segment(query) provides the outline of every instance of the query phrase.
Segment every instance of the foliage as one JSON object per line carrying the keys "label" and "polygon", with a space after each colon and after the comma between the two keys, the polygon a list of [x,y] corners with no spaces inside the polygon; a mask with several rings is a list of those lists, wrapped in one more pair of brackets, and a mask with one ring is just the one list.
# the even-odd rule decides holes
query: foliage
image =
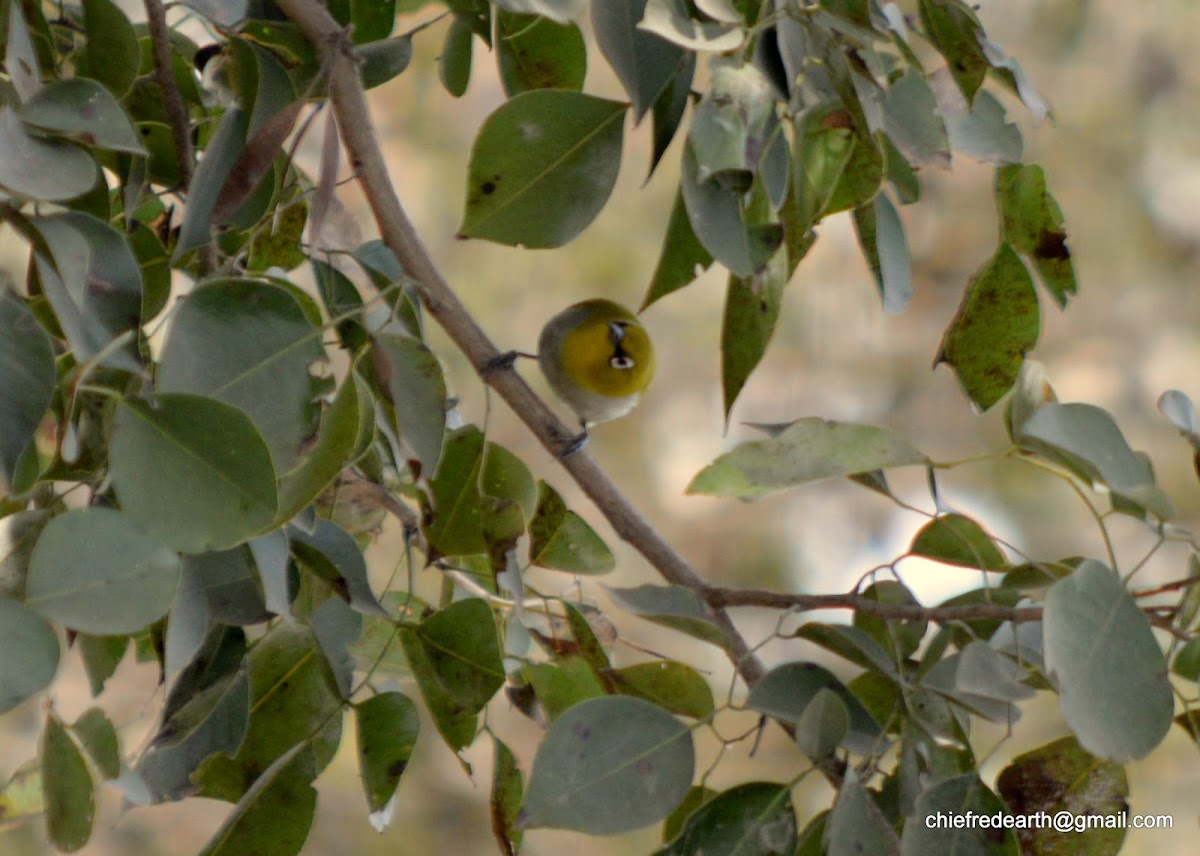
{"label": "foliage", "polygon": [[[204,853],[298,853],[308,836],[318,798],[312,784],[334,757],[352,713],[368,815],[385,828],[416,744],[440,739],[454,752],[493,739],[492,825],[501,852],[517,853],[528,830],[545,826],[607,835],[662,822],[663,853],[1060,852],[1062,833],[927,827],[928,813],[1114,812],[1129,796],[1122,764],[1153,752],[1173,723],[1198,734],[1184,688],[1196,682],[1200,560],[1174,585],[1137,590],[1107,533],[1111,514],[1143,521],[1161,544],[1196,542],[1169,523],[1173,507],[1109,413],[1087,403],[1059,403],[1027,353],[1040,338],[1041,286],[1062,307],[1077,289],[1062,213],[1039,165],[1022,162],[1022,139],[998,95],[1013,94],[1037,121],[1049,112],[1016,62],[991,41],[964,0],[919,0],[912,15],[875,0],[445,0],[448,27],[434,28],[435,3],[404,3],[426,22],[395,37],[395,3],[190,2],[216,43],[202,47],[147,0],[148,23],[133,24],[111,0],[58,4],[0,2],[0,218],[29,248],[27,281],[0,289],[0,711],[53,687],[64,647],[79,649],[96,696],[129,648],[159,666],[167,688],[155,734],[136,752],[100,707],[70,723],[48,708],[38,755],[0,788],[0,826],[43,817],[53,846],[72,852],[90,840],[96,786],[115,787],[138,806],[205,795],[234,806]],[[665,658],[615,666],[612,625],[591,600],[543,596],[525,576],[532,565],[582,577],[610,572],[616,559],[601,537],[516,455],[458,416],[425,328],[431,315],[469,352],[459,312],[390,214],[379,213],[382,240],[337,250],[320,242],[337,184],[340,127],[328,118],[319,171],[308,175],[290,157],[311,118],[354,83],[338,57],[353,56],[364,86],[380,86],[409,67],[415,42],[441,33],[440,80],[456,98],[469,88],[474,49],[493,50],[506,99],[481,123],[470,158],[460,236],[528,248],[563,246],[589,225],[613,193],[629,119],[653,125],[652,172],[679,137],[680,184],[643,305],[670,298],[716,262],[729,272],[720,346],[726,415],[773,339],[784,290],[828,217],[848,211],[886,312],[904,311],[913,289],[901,208],[921,202],[922,171],[963,155],[994,166],[998,242],[968,283],[938,351],[976,408],[1005,404],[1011,445],[989,457],[1007,467],[1031,466],[1073,487],[1104,539],[1103,557],[1028,556],[939,499],[937,474],[970,462],[940,462],[891,430],[806,416],[728,451],[695,476],[690,491],[744,500],[830,478],[850,478],[894,501],[885,470],[923,466],[936,509],[903,557],[865,574],[854,592],[817,595],[723,589],[706,584],[634,524],[618,526],[666,580],[609,591],[618,608],[725,650],[745,683],[721,700],[690,665]],[[708,730],[726,751],[757,732],[726,739],[718,726],[744,709],[786,729],[804,760],[785,781],[747,781],[717,793],[696,770],[695,733]],[[1072,735],[1013,760],[990,785],[970,736],[984,721],[1013,726],[1031,696],[1053,692]],[[780,610],[778,637],[810,642],[846,662],[841,674],[800,659],[764,672],[725,609],[742,604]],[[396,574],[380,592],[361,547],[386,510],[405,526],[409,570],[424,562],[443,576],[442,597],[426,603]],[[942,605],[919,604],[895,567],[912,555],[978,575],[979,588]],[[511,750],[488,717],[499,693],[546,730],[532,761]],[[828,811],[798,818],[791,789],[814,769],[837,790]],[[1159,406],[1198,450],[1200,428],[1188,397],[1170,391]],[[587,67],[604,59],[629,102],[585,93]],[[1101,828],[1069,839],[1074,852],[1114,852],[1123,836]],[[787,621],[794,611],[853,609],[852,624]],[[326,11],[351,37],[317,39]],[[347,148],[366,142],[338,112]],[[586,485],[604,477],[563,462]],[[523,399],[511,375],[495,387]],[[294,284],[307,263],[315,288]],[[421,731],[418,700],[437,732]]]}

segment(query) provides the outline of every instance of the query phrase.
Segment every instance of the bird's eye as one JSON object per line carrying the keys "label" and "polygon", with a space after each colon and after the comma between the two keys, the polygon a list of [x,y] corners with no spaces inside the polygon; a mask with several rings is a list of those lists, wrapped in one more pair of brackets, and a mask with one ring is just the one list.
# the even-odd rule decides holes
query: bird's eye
{"label": "bird's eye", "polygon": [[620,370],[626,370],[631,369],[635,366],[635,362],[633,358],[624,353],[617,353],[611,357],[609,363],[612,368]]}

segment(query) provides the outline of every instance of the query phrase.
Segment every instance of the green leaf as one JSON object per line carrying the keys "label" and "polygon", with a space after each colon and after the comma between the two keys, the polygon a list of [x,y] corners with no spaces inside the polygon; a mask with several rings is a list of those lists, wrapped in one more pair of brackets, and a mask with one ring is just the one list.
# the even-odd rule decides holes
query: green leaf
{"label": "green leaf", "polygon": [[920,200],[921,195],[921,188],[920,181],[915,170],[911,167],[889,138],[885,136],[883,140],[885,159],[885,174],[887,179],[892,185],[893,190],[902,205],[908,205]]}
{"label": "green leaf", "polygon": [[882,812],[859,782],[857,775],[852,768],[846,774],[826,821],[823,838],[828,856],[851,856],[855,854],[890,854],[898,851],[897,834],[889,825]]}
{"label": "green leaf", "polygon": [[503,683],[503,671],[495,622],[490,608],[484,600],[476,597],[456,602],[425,619],[414,632],[416,638],[421,642],[443,688],[458,702],[475,712],[481,711]]}
{"label": "green leaf", "polygon": [[635,122],[639,121],[667,88],[684,55],[684,51],[659,37],[637,27],[645,13],[647,0],[613,0],[609,2],[591,4],[591,20],[597,44],[632,102]]}
{"label": "green leaf", "polygon": [[712,691],[707,681],[691,667],[682,663],[666,660],[661,660],[638,664],[613,671],[611,675],[620,693],[641,698],[676,714],[702,720],[714,715],[715,707]]}
{"label": "green leaf", "polygon": [[446,439],[442,460],[429,486],[433,512],[423,521],[423,531],[431,547],[441,555],[468,555],[486,552],[487,547],[482,528],[482,500],[483,496],[515,501],[521,508],[525,519],[530,519],[536,506],[537,490],[531,474],[523,462],[505,448],[489,442],[485,444],[482,433],[473,425],[450,432]]}
{"label": "green leaf", "polygon": [[353,372],[344,382],[321,419],[316,441],[299,466],[293,469],[280,480],[278,509],[275,522],[281,524],[291,519],[316,499],[335,479],[340,471],[352,458],[362,432],[363,403],[369,401],[370,392],[365,389],[365,385]]}
{"label": "green leaf", "polygon": [[692,856],[696,854],[727,854],[731,856],[794,856],[797,844],[797,824],[789,786],[765,782],[747,782],[715,796],[703,803],[688,819],[682,831],[670,844],[656,852],[656,856]]}
{"label": "green leaf", "polygon": [[100,708],[92,707],[78,718],[71,728],[97,768],[106,779],[113,780],[119,775],[121,768],[121,761],[117,734],[111,722]]}
{"label": "green leaf", "polygon": [[515,757],[507,745],[493,735],[495,747],[492,782],[489,801],[493,820],[493,831],[505,852],[515,853],[519,851],[523,835],[522,831],[514,829],[523,796],[523,779]]}
{"label": "green leaf", "polygon": [[967,102],[971,102],[982,83],[990,66],[981,47],[982,26],[972,10],[961,0],[920,0],[919,7],[921,19],[926,35],[946,60],[952,75]]}
{"label": "green leaf", "polygon": [[567,623],[581,655],[598,675],[606,674],[611,668],[611,663],[597,632],[606,628],[611,630],[615,639],[615,630],[599,610],[579,604],[574,604],[566,600],[560,602],[566,614]]}
{"label": "green leaf", "polygon": [[661,586],[647,584],[633,588],[607,588],[608,593],[624,608],[638,616],[713,644],[723,646],[726,641],[725,633],[714,621],[711,614],[694,590],[686,587],[673,585]]}
{"label": "green leaf", "polygon": [[82,754],[60,721],[51,713],[47,717],[42,737],[40,754],[42,787],[48,834],[51,841],[59,851],[73,852],[83,847],[90,837],[94,815],[93,783]]}
{"label": "green leaf", "polygon": [[[49,685],[56,674],[60,657],[60,649],[57,635],[45,620],[19,601],[2,598],[0,602],[0,657],[0,713],[7,712]],[[5,816],[0,808],[0,820]]]}
{"label": "green leaf", "polygon": [[465,24],[469,25],[472,31],[476,35],[491,49],[492,45],[492,7],[488,0],[447,0],[446,5],[453,14]]}
{"label": "green leaf", "polygon": [[756,66],[731,59],[716,59],[710,65],[711,78],[709,88],[694,110],[688,142],[697,164],[696,179],[701,184],[715,177],[728,187],[748,187],[758,169],[760,156],[766,148],[770,132],[776,127],[774,101],[768,79]]}
{"label": "green leaf", "polygon": [[496,18],[496,52],[501,81],[509,97],[534,89],[553,89],[578,91],[582,89],[587,69],[587,55],[582,33],[574,23],[561,24],[537,15],[518,14],[499,9]]}
{"label": "green leaf", "polygon": [[620,164],[625,104],[569,91],[533,90],[511,98],[486,119],[474,142],[469,162],[465,214],[458,233],[463,237],[482,238],[504,244],[539,248],[558,247],[570,241],[594,219],[611,194]]}
{"label": "green leaf", "polygon": [[34,758],[19,766],[0,789],[0,832],[10,831],[43,816],[45,811],[40,765]]}
{"label": "green leaf", "polygon": [[318,518],[311,527],[287,526],[287,533],[291,547],[299,559],[322,577],[333,584],[335,590],[353,609],[363,614],[387,617],[387,613],[377,599],[372,590],[363,553],[352,536],[332,521],[324,518]]}
{"label": "green leaf", "polygon": [[558,23],[567,23],[580,17],[586,4],[586,0],[497,0],[496,4],[499,8],[512,12],[540,15]]}
{"label": "green leaf", "polygon": [[1047,191],[1043,169],[1037,165],[1015,164],[999,168],[996,173],[996,190],[1002,221],[1003,236],[1017,251],[1031,257],[1044,285],[1059,305],[1064,307],[1077,290],[1077,283],[1063,225],[1064,218],[1054,197]]}
{"label": "green leaf", "polygon": [[1171,389],[1164,392],[1158,399],[1157,408],[1161,414],[1169,420],[1180,432],[1196,451],[1200,451],[1200,419],[1190,398],[1186,393],[1176,389]]}
{"label": "green leaf", "polygon": [[111,508],[93,507],[68,511],[52,519],[43,531],[31,559],[26,601],[31,608],[76,631],[99,634],[135,633],[167,613],[178,584],[180,572],[179,557],[156,539],[137,530],[128,516]]}
{"label": "green leaf", "polygon": [[[927,856],[932,853],[974,853],[983,856],[1019,856],[1023,852],[1012,829],[999,829],[977,825],[958,828],[923,822],[925,818],[947,815],[954,817],[973,813],[976,817],[1005,814],[1005,804],[980,781],[978,774],[974,773],[942,780],[922,792],[915,804],[903,831],[900,853],[904,856]],[[1079,852],[1073,838],[1070,852]]]}
{"label": "green leaf", "polygon": [[838,694],[828,689],[821,689],[816,694],[797,723],[795,733],[798,746],[805,754],[814,759],[827,758],[840,746],[848,734],[849,726],[849,714],[846,704]]}
{"label": "green leaf", "polygon": [[[163,724],[152,743],[135,768],[153,801],[179,800],[193,794],[196,788],[191,776],[206,759],[219,753],[224,759],[237,752],[247,732],[250,716],[250,685],[247,671],[239,655],[236,662],[219,664],[219,658],[207,659],[202,652],[183,672],[172,687],[170,699],[183,698],[165,713]],[[234,634],[221,633],[213,638],[232,641],[225,650],[236,652],[239,643],[244,656],[244,634],[239,630]],[[239,791],[235,787],[225,797],[232,800]]]}
{"label": "green leaf", "polygon": [[717,796],[718,792],[702,785],[691,787],[684,799],[663,823],[662,841],[669,842],[676,838],[682,831],[687,820],[706,802]]}
{"label": "green leaf", "polygon": [[56,383],[54,354],[51,341],[25,302],[11,288],[0,288],[0,481],[11,493],[20,494],[33,485],[28,473],[36,468],[34,439],[37,428],[51,401]]}
{"label": "green leaf", "polygon": [[1157,486],[1148,462],[1131,449],[1111,415],[1095,405],[1076,403],[1047,403],[1034,410],[1014,438],[1019,445],[1064,465],[1088,481],[1106,484],[1116,496],[1124,497],[1164,520],[1174,515],[1169,499]]}
{"label": "green leaf", "polygon": [[1200,676],[1200,639],[1193,638],[1180,647],[1171,662],[1171,672],[1187,680],[1195,682]]}
{"label": "green leaf", "polygon": [[996,254],[969,282],[956,315],[945,331],[937,361],[949,363],[971,400],[982,409],[987,410],[1011,389],[1019,374],[1026,352],[1036,344],[1040,330],[1040,315],[1037,297],[1029,272],[1010,246],[1003,242]]}
{"label": "green leaf", "polygon": [[877,137],[862,136],[855,134],[850,139],[845,165],[831,191],[822,216],[860,207],[871,201],[877,194],[884,176],[884,155]]}
{"label": "green leaf", "polygon": [[[1090,815],[1116,815],[1128,810],[1129,784],[1124,767],[1113,761],[1101,760],[1087,753],[1073,737],[1064,737],[1016,757],[996,778],[996,788],[1014,814],[1030,816],[1043,812],[1050,815],[1065,812],[1081,820]],[[1049,826],[1038,827],[1031,825],[1017,832],[1025,852],[1082,852],[1098,854],[1120,851],[1126,835],[1124,828],[1106,828],[1102,825],[1090,825],[1084,830],[1063,831]]]}
{"label": "green leaf", "polygon": [[761,360],[773,336],[779,315],[783,292],[788,280],[788,266],[786,254],[777,252],[764,269],[746,278],[730,275],[722,321],[721,342],[721,358],[723,403],[726,420],[730,417],[733,406],[749,377]]}
{"label": "green leaf", "polygon": [[[652,125],[653,147],[647,181],[654,172],[681,125],[684,112],[691,99],[691,89],[696,63],[696,54],[686,51],[669,81],[652,105]],[[601,4],[595,4],[592,9],[596,8]]]}
{"label": "green leaf", "polygon": [[[33,44],[30,28],[26,23],[20,3],[9,3],[7,28],[0,28],[0,36],[4,36],[5,69],[19,100],[25,100],[35,95],[41,85],[41,62]],[[31,11],[34,15],[35,30],[45,28],[46,23],[39,10],[35,7]],[[39,22],[42,28],[36,27]]]}
{"label": "green leaf", "polygon": [[569,709],[588,699],[606,695],[606,689],[587,660],[577,656],[569,656],[556,663],[534,663],[526,665],[522,670],[522,675],[527,679],[544,711],[547,720],[553,722]]}
{"label": "green leaf", "polygon": [[[996,788],[1016,816],[1036,816],[1040,811],[1053,816],[1062,810],[1083,821],[1090,815],[1105,817],[1128,811],[1129,786],[1124,767],[1117,763],[1096,758],[1085,751],[1073,737],[1064,737],[1016,757],[996,778]],[[1048,826],[1040,827],[1030,826],[1016,831],[1024,852],[1100,854],[1120,852],[1126,833],[1125,828],[1106,828],[1102,825],[1089,825],[1087,829],[1064,831]]]}
{"label": "green leaf", "polygon": [[145,224],[136,220],[126,237],[140,269],[143,286],[141,313],[141,320],[145,322],[155,318],[165,307],[171,293],[171,273],[167,252],[157,234]]}
{"label": "green leaf", "polygon": [[604,542],[580,516],[567,508],[560,495],[548,483],[538,480],[538,504],[529,526],[530,544],[529,548],[530,564],[581,575],[605,574],[615,567],[615,558]]}
{"label": "green leaf", "polygon": [[1174,705],[1166,660],[1146,618],[1114,572],[1095,560],[1085,560],[1075,572],[1052,586],[1046,598],[1044,616],[1044,658],[1048,676],[1057,684],[1062,714],[1083,747],[1096,756],[1118,762],[1146,756],[1162,740],[1170,726]]}
{"label": "green leaf", "polygon": [[576,830],[592,834],[609,835],[636,829],[663,819],[683,799],[691,784],[696,759],[690,731],[666,711],[638,698],[607,696],[586,701],[568,710],[551,725],[535,756],[527,794],[517,823],[521,828],[550,827]]}
{"label": "green leaf", "polygon": [[932,166],[950,168],[950,146],[945,125],[935,97],[925,77],[911,68],[888,87],[882,106],[884,126],[889,140],[911,165],[918,167]]}
{"label": "green leaf", "polygon": [[378,41],[390,35],[396,19],[396,0],[350,0],[351,22],[354,26],[352,39],[358,44]]}
{"label": "green leaf", "polygon": [[294,856],[299,853],[307,838],[315,814],[317,795],[311,784],[314,774],[313,750],[307,743],[300,743],[274,761],[249,787],[213,837],[200,852],[200,856],[239,856],[256,853],[269,853],[273,856]]}
{"label": "green leaf", "polygon": [[354,706],[358,740],[358,761],[369,808],[373,815],[384,811],[393,799],[401,777],[411,757],[420,729],[420,722],[415,704],[406,696],[398,692],[384,692],[371,697]]}
{"label": "green leaf", "polygon": [[793,635],[797,638],[806,639],[864,668],[873,670],[893,680],[899,680],[896,667],[890,655],[882,648],[871,634],[859,627],[809,622],[798,628]]}
{"label": "green leaf", "polygon": [[426,619],[415,629],[404,628],[400,635],[405,654],[438,730],[451,748],[458,751],[473,742],[476,725],[475,717],[505,681],[495,620],[487,603],[477,597],[453,603]]}
{"label": "green leaf", "polygon": [[676,194],[659,258],[641,307],[642,311],[659,299],[691,283],[712,264],[713,258],[696,236],[689,219],[681,190]]}
{"label": "green leaf", "polygon": [[336,597],[327,597],[308,615],[308,624],[324,657],[328,672],[341,698],[348,698],[354,689],[353,679],[356,662],[351,648],[363,634],[363,616],[352,609],[343,599]]}
{"label": "green leaf", "polygon": [[390,81],[405,71],[411,62],[413,54],[412,33],[393,38],[374,42],[360,46],[356,51],[362,62],[361,75],[364,88],[369,89]]}
{"label": "green leaf", "polygon": [[471,24],[462,15],[455,15],[447,32],[439,62],[439,76],[445,90],[455,98],[461,97],[465,93],[469,83],[472,63],[473,35]]}
{"label": "green leaf", "polygon": [[35,260],[42,289],[54,309],[56,317],[77,360],[81,362],[104,352],[103,365],[130,371],[140,370],[139,357],[132,341],[125,348],[113,349],[112,340],[138,326],[142,300],[142,284],[140,268],[124,235],[107,223],[79,211],[30,220],[41,235],[50,254],[50,260],[37,251]]}
{"label": "green leaf", "polygon": [[128,647],[129,637],[124,635],[116,636],[95,636],[87,634],[79,634],[76,638],[76,646],[79,650],[88,679],[92,696],[98,696],[103,690],[106,682],[115,672]]}
{"label": "green leaf", "polygon": [[797,117],[794,139],[793,165],[791,171],[796,210],[796,232],[803,234],[821,219],[830,207],[832,197],[858,145],[857,139],[850,127],[850,115],[835,102],[806,110]]}
{"label": "green leaf", "polygon": [[695,236],[704,249],[736,275],[748,277],[764,268],[782,243],[782,228],[776,224],[748,225],[743,214],[742,191],[716,178],[702,182],[699,177],[700,165],[690,143],[683,152],[680,185],[689,220]]}
{"label": "green leaf", "polygon": [[1023,139],[1018,126],[1008,122],[1004,106],[986,90],[978,92],[970,108],[964,103],[940,102],[939,111],[945,119],[947,133],[952,149],[985,163],[1006,164],[1019,162],[1023,155]]}
{"label": "green leaf", "polygon": [[[897,661],[901,661],[915,654],[927,630],[928,622],[920,619],[885,619],[857,610],[853,618],[853,626],[868,633],[886,651]],[[863,597],[877,602],[897,604],[920,605],[909,589],[900,581],[884,579],[873,583],[862,592]]]}
{"label": "green leaf", "polygon": [[54,82],[44,87],[21,107],[20,118],[28,124],[72,138],[86,145],[141,155],[147,154],[128,116],[110,92],[98,83],[86,78],[74,78]]}
{"label": "green leaf", "polygon": [[[989,701],[1012,702],[1025,700],[1034,695],[1034,690],[1022,682],[1025,674],[1020,665],[985,642],[978,640],[972,640],[966,644],[957,656],[954,678],[954,698],[972,708],[978,700]],[[952,654],[938,663],[954,662]],[[1009,710],[1005,710],[1005,716],[999,721],[1008,721]],[[936,664],[925,677],[932,675]],[[927,679],[926,685],[932,685]]]}
{"label": "green leaf", "polygon": [[221,279],[204,283],[193,290],[176,310],[162,350],[157,376],[158,389],[164,393],[187,393],[221,400],[244,411],[269,445],[276,473],[291,471],[300,457],[300,448],[316,425],[309,365],[325,358],[317,330],[312,326],[299,303],[287,289],[265,282],[242,279]]}
{"label": "green leaf", "polygon": [[743,29],[737,25],[715,21],[701,21],[690,18],[685,0],[648,0],[642,20],[637,25],[638,29],[655,34],[675,45],[694,51],[728,52],[739,47],[744,39]]}
{"label": "green leaf", "polygon": [[400,439],[419,462],[422,476],[432,476],[441,457],[446,428],[446,385],[438,359],[423,341],[410,336],[381,333],[371,338],[373,362],[379,386],[393,406]]}
{"label": "green leaf", "polygon": [[1009,567],[1009,563],[991,538],[974,520],[958,514],[944,514],[924,526],[916,535],[909,549],[910,553],[943,563],[992,571],[1006,571]]}
{"label": "green leaf", "polygon": [[24,601],[30,560],[34,548],[43,528],[53,515],[46,509],[32,509],[12,513],[0,519],[0,598],[9,598]]}
{"label": "green leaf", "polygon": [[1032,115],[1035,123],[1039,123],[1050,114],[1050,107],[1034,88],[1016,59],[1006,56],[1000,46],[989,39],[981,38],[980,43],[985,56],[995,75],[1008,89],[1017,94]]}
{"label": "green leaf", "polygon": [[86,60],[79,72],[82,76],[92,78],[102,83],[118,98],[123,97],[130,89],[137,75],[141,60],[140,46],[133,26],[122,10],[111,0],[83,0]]}
{"label": "green leaf", "polygon": [[96,163],[87,151],[73,144],[54,140],[43,140],[29,134],[16,112],[7,106],[0,106],[0,147],[6,154],[0,161],[0,188],[15,196],[42,201],[61,201],[78,197],[93,187],[97,178]]}
{"label": "green leaf", "polygon": [[832,692],[843,704],[847,717],[847,730],[839,742],[852,752],[867,752],[879,739],[881,728],[868,711],[832,673],[817,664],[808,662],[792,662],[778,666],[771,670],[754,685],[746,701],[748,707],[792,725],[798,725],[804,720],[818,695],[824,691]]}
{"label": "green leaf", "polygon": [[135,523],[170,546],[183,552],[199,553],[228,548],[248,539],[274,522],[277,506],[275,473],[267,444],[242,410],[217,400],[183,393],[157,395],[154,406],[138,400],[121,401],[117,409],[111,441],[111,474],[121,506]]}
{"label": "green leaf", "polygon": [[271,628],[251,649],[248,658],[250,686],[249,723],[235,755],[222,752],[207,759],[191,777],[200,788],[198,795],[234,802],[242,800],[272,765],[299,744],[309,746],[314,754],[311,762],[319,773],[332,759],[341,739],[342,717],[335,714],[343,705],[328,677],[324,658],[311,631],[305,627],[280,623]]}
{"label": "green leaf", "polygon": [[234,106],[225,109],[194,173],[186,211],[172,258],[175,263],[189,252],[212,241],[212,215],[219,195],[235,165],[245,148],[250,124],[248,115],[242,108]]}
{"label": "green leaf", "polygon": [[300,200],[279,210],[272,221],[270,229],[258,232],[252,241],[246,268],[252,272],[261,272],[273,267],[291,271],[309,260],[301,241],[308,215],[308,204],[306,200]]}
{"label": "green leaf", "polygon": [[884,428],[808,417],[783,426],[776,435],[764,440],[742,442],[731,451],[720,456],[697,474],[687,488],[688,493],[755,499],[773,492],[813,481],[895,467],[927,463],[928,459],[899,435]]}
{"label": "green leaf", "polygon": [[899,313],[906,308],[911,298],[912,284],[911,260],[902,222],[898,213],[885,192],[876,194],[871,204],[854,209],[854,222],[858,239],[875,279],[882,298],[884,311],[890,314]]}

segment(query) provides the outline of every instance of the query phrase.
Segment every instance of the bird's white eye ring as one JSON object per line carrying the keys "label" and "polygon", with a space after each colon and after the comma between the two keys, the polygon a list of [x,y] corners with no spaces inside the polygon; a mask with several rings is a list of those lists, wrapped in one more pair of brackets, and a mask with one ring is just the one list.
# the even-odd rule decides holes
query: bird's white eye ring
{"label": "bird's white eye ring", "polygon": [[625,354],[616,354],[609,359],[610,366],[615,369],[626,370],[634,368],[635,364],[635,360],[631,357]]}

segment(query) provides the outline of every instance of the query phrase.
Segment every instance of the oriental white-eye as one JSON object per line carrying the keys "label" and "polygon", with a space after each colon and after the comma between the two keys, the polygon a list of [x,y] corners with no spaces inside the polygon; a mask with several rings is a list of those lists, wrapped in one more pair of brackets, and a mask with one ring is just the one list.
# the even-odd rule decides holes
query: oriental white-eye
{"label": "oriental white-eye", "polygon": [[648,334],[635,315],[621,305],[606,299],[591,299],[570,306],[549,320],[540,334],[537,357],[540,368],[555,393],[580,418],[584,433],[576,440],[579,446],[586,437],[588,425],[622,417],[634,408],[651,382],[654,370],[654,350]]}

